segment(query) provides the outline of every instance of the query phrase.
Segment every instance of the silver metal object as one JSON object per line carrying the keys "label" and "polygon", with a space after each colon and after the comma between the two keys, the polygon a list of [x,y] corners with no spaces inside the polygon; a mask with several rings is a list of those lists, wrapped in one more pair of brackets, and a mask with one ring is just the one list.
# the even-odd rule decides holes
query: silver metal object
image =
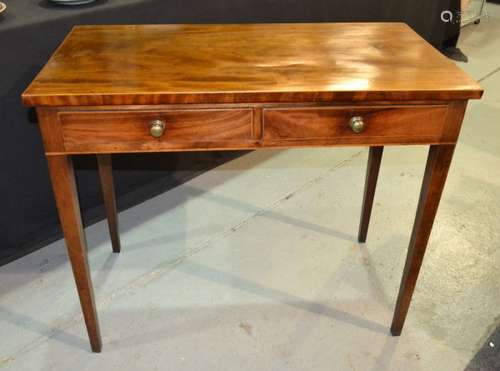
{"label": "silver metal object", "polygon": [[461,10],[460,18],[461,28],[472,23],[479,24],[481,19],[482,18],[487,16],[485,5],[486,0],[462,0],[461,5],[462,9]]}
{"label": "silver metal object", "polygon": [[354,132],[358,134],[362,132],[364,129],[364,124],[363,120],[361,116],[355,116],[351,118],[349,123],[351,128],[353,131]]}
{"label": "silver metal object", "polygon": [[166,124],[165,125],[165,121],[157,119],[150,122],[149,129],[150,133],[153,137],[157,138],[161,137],[164,133]]}
{"label": "silver metal object", "polygon": [[72,6],[73,5],[82,5],[91,3],[97,1],[95,0],[50,0],[48,1],[58,5]]}

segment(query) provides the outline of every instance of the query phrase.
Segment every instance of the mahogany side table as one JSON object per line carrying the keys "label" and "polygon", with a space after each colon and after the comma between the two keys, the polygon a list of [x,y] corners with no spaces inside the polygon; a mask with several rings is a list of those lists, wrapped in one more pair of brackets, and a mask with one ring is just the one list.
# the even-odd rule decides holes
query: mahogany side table
{"label": "mahogany side table", "polygon": [[102,346],[71,157],[76,154],[97,154],[108,222],[114,252],[120,252],[120,245],[110,153],[200,151],[357,145],[370,147],[358,240],[365,243],[383,149],[385,145],[429,145],[429,152],[419,201],[391,329],[393,335],[400,335],[410,303],[446,178],[468,100],[481,98],[481,87],[403,23],[322,23],[316,24],[151,25],[99,26],[76,26],[22,95],[24,105],[36,107],[55,197],[92,350],[99,353]]}

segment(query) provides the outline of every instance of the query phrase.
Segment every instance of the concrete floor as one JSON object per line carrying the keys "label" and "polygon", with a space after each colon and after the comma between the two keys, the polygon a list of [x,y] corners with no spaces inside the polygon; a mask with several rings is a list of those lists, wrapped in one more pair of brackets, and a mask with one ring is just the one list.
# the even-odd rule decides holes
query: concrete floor
{"label": "concrete floor", "polygon": [[359,245],[356,240],[367,153],[363,148],[293,150],[253,152],[194,179],[184,185],[120,214],[122,235],[122,254],[112,255],[106,225],[102,222],[86,229],[104,345],[103,354],[91,354],[63,241],[57,242],[0,269],[0,368],[7,370],[437,370],[463,370],[500,321],[499,241],[500,189],[500,6],[488,4],[489,19],[463,30],[460,46],[471,62],[459,65],[481,82],[486,91],[484,99],[470,104],[407,322],[401,338],[391,337],[388,331],[411,230],[426,156],[426,147],[387,148],[383,161],[367,245]]}

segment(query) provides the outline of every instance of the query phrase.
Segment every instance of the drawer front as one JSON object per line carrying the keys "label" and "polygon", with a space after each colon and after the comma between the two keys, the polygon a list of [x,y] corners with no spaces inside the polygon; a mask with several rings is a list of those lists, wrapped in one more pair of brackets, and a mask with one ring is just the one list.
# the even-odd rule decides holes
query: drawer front
{"label": "drawer front", "polygon": [[[174,150],[205,148],[229,148],[238,147],[252,141],[252,109],[204,109],[203,110],[107,111],[67,111],[59,112],[59,119],[64,147],[67,152],[78,152],[107,151],[111,152],[132,151],[151,151]],[[151,134],[151,126],[154,120],[160,120],[165,124],[163,134],[157,138]]]}
{"label": "drawer front", "polygon": [[[436,105],[434,106],[342,107],[288,108],[265,109],[263,117],[263,144],[278,146],[302,145],[359,144],[407,144],[452,142],[457,138],[447,138],[455,132],[445,130],[447,106]],[[362,132],[356,133],[351,126],[351,120],[354,116],[362,119]]]}

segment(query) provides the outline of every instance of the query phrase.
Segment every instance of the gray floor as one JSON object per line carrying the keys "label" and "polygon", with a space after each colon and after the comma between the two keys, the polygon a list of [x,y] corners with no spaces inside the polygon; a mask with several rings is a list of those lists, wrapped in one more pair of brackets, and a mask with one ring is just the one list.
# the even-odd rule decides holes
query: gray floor
{"label": "gray floor", "polygon": [[470,104],[422,271],[403,335],[394,339],[388,331],[414,215],[426,154],[426,147],[387,148],[384,156],[367,245],[361,246],[354,240],[357,230],[367,153],[364,148],[316,149],[253,152],[194,179],[184,185],[120,214],[123,252],[113,256],[104,222],[86,229],[104,344],[103,354],[91,354],[62,240],[0,269],[0,367],[6,370],[405,370],[463,370],[500,322],[499,242],[500,188],[500,6],[488,4],[489,19],[464,29],[460,45],[471,61],[460,66],[479,79],[486,90],[483,100]]}

